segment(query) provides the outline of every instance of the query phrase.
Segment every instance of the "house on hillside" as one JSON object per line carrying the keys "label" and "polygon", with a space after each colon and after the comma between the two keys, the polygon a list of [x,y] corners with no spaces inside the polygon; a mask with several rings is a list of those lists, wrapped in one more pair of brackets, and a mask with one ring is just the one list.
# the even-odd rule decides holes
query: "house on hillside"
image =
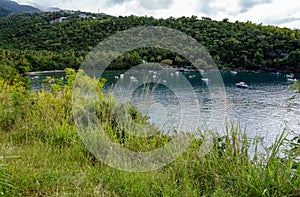
{"label": "house on hillside", "polygon": [[56,19],[50,21],[50,24],[56,23],[60,23],[68,19],[66,18],[68,17],[62,17],[58,18],[54,18]]}
{"label": "house on hillside", "polygon": [[91,19],[96,19],[96,18],[90,15],[86,15],[85,13],[82,13],[78,15],[78,17],[84,19],[88,19],[93,18]]}
{"label": "house on hillside", "polygon": [[88,15],[87,15],[83,13],[82,13],[77,16],[80,18],[89,18]]}

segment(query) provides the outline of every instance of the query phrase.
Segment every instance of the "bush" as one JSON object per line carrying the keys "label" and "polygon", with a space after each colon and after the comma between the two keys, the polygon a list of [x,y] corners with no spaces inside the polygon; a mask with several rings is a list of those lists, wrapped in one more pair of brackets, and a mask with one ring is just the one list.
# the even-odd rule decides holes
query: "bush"
{"label": "bush", "polygon": [[165,59],[161,61],[161,64],[170,65],[174,64],[172,63],[174,62],[170,59]]}
{"label": "bush", "polygon": [[[11,84],[4,79],[0,79],[0,153],[6,155],[20,155],[20,157],[10,160],[6,160],[8,167],[6,168],[0,163],[0,195],[17,196],[57,196],[64,195],[87,196],[101,195],[110,196],[295,196],[299,195],[300,175],[300,164],[294,161],[294,154],[285,158],[279,157],[285,136],[281,135],[277,142],[267,150],[266,154],[260,155],[254,151],[254,157],[249,156],[250,146],[256,148],[259,143],[255,140],[250,140],[240,131],[239,127],[227,126],[227,132],[225,136],[215,136],[214,145],[206,155],[202,154],[200,147],[205,139],[202,131],[197,133],[198,138],[194,139],[187,151],[172,163],[158,170],[145,173],[133,173],[116,170],[99,161],[86,149],[77,133],[73,115],[82,111],[74,111],[72,100],[74,81],[76,74],[75,70],[66,70],[68,84],[52,84],[50,91],[31,92],[25,89],[23,82],[17,81]],[[102,94],[104,80],[90,79],[80,70],[77,75],[82,75],[78,85],[88,84],[85,88],[96,88],[98,99],[96,103],[83,102],[81,107],[94,107],[101,126],[111,140],[119,146],[137,152],[144,152],[165,146],[174,136],[161,133],[158,129],[153,137],[139,137],[128,134],[127,129],[140,129],[136,126],[149,126],[148,119],[128,103],[118,104],[113,96]],[[120,126],[120,120],[125,121]],[[9,184],[13,182],[14,188]],[[78,92],[77,96],[83,95]]]}

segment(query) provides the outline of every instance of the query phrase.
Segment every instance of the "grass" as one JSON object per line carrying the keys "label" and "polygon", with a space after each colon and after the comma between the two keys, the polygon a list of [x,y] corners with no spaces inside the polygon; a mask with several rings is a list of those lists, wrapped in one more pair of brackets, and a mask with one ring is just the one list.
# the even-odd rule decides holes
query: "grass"
{"label": "grass", "polygon": [[[71,111],[71,86],[67,85],[63,87],[54,85],[51,92],[42,92],[34,93],[23,88],[18,84],[7,84],[4,80],[0,80],[0,102],[1,108],[0,115],[1,119],[0,132],[0,195],[7,196],[300,196],[300,166],[292,156],[279,157],[280,151],[284,145],[285,136],[284,132],[274,144],[264,155],[248,156],[249,148],[255,146],[239,128],[228,124],[226,135],[216,137],[214,145],[209,154],[203,156],[199,149],[203,139],[201,137],[193,140],[187,151],[172,163],[158,170],[142,173],[132,173],[114,169],[99,161],[88,151],[82,142],[76,130]],[[116,126],[112,117],[110,108],[115,106],[113,99],[102,95],[98,108],[102,109],[97,118],[106,123],[106,132],[113,141],[127,148],[137,151],[144,147],[147,150],[162,146],[172,137],[161,134],[151,138],[136,138],[125,134]],[[146,124],[145,118],[132,108],[130,112],[136,118],[132,119],[142,124]],[[70,75],[69,79],[71,85],[74,78]]]}

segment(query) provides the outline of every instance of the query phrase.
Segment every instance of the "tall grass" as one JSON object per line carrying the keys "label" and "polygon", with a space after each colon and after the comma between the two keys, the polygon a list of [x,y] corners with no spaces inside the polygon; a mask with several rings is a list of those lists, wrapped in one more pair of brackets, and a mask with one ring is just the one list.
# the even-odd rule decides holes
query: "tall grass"
{"label": "tall grass", "polygon": [[5,169],[3,164],[0,164],[0,195],[3,195],[4,193],[4,186],[8,183],[6,182],[7,180],[5,170]]}
{"label": "tall grass", "polygon": [[[7,171],[7,166],[4,166],[6,165],[0,163],[0,196],[5,194],[7,189],[12,188],[13,188],[13,186],[10,182],[9,179],[9,175]],[[0,161],[1,160],[4,158],[0,157]]]}
{"label": "tall grass", "polygon": [[[254,150],[254,155],[249,155],[250,149],[255,150],[257,142],[249,140],[245,134],[241,132],[239,127],[229,124],[226,129],[226,136],[215,136],[214,145],[206,156],[202,154],[200,147],[204,139],[200,137],[193,140],[187,151],[172,163],[158,170],[145,173],[130,173],[114,169],[99,161],[86,149],[77,132],[73,121],[71,97],[75,71],[67,70],[69,85],[53,85],[51,91],[32,92],[22,88],[23,85],[9,84],[2,79],[0,87],[0,115],[1,119],[0,132],[0,152],[3,157],[0,161],[0,195],[18,196],[300,196],[300,167],[292,153],[284,157],[280,156],[286,136],[284,132],[263,156]],[[147,121],[141,114],[129,105],[119,106],[112,97],[102,95],[97,104],[97,114],[107,135],[117,144],[134,151],[145,151],[164,146],[172,137],[158,131],[156,136],[145,138],[136,137],[129,135],[115,123],[113,112],[122,107],[132,116],[131,120],[146,125]],[[19,157],[7,159],[8,156],[18,155]],[[204,136],[203,131],[199,131],[198,136]],[[100,92],[101,90],[101,82],[98,87]]]}

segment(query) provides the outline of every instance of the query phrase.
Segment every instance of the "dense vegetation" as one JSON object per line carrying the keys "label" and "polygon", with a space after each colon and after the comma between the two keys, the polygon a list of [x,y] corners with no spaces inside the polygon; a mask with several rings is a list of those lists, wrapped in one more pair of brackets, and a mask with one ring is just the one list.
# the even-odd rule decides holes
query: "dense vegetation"
{"label": "dense vegetation", "polygon": [[[226,136],[216,136],[214,147],[207,156],[203,156],[199,148],[203,141],[202,137],[194,139],[188,150],[174,162],[156,171],[144,173],[132,173],[116,170],[97,160],[85,147],[76,131],[76,126],[73,120],[72,107],[72,90],[76,72],[67,68],[68,84],[62,85],[52,84],[50,91],[44,91],[34,92],[27,89],[26,84],[16,72],[8,72],[0,77],[0,195],[9,196],[62,196],[66,195],[77,196],[298,196],[300,192],[300,173],[299,156],[299,139],[294,139],[284,155],[281,150],[285,149],[285,134],[282,135],[274,145],[266,150],[266,154],[262,155],[256,152],[257,141],[248,139],[238,128],[232,125],[228,125]],[[112,97],[103,95],[101,90],[104,80],[88,79],[92,83],[97,83],[99,98],[95,105],[99,120],[108,137],[116,143],[133,151],[144,151],[163,146],[174,137],[157,132],[155,136],[144,138],[135,137],[122,133],[116,124],[111,108],[119,106]],[[133,108],[128,106],[133,121],[146,125],[148,120],[140,114]],[[206,131],[199,131],[199,136],[203,136]],[[250,148],[255,157],[249,155]]]}
{"label": "dense vegetation", "polygon": [[[255,70],[278,71],[295,72],[300,70],[300,31],[270,26],[257,25],[250,22],[238,22],[232,23],[225,19],[222,21],[215,21],[208,18],[187,17],[162,19],[156,19],[152,17],[138,17],[134,16],[122,17],[114,17],[103,14],[97,14],[85,13],[89,17],[83,18],[79,17],[80,12],[62,11],[51,13],[37,13],[13,15],[0,19],[0,48],[8,50],[13,54],[18,54],[20,49],[23,54],[14,58],[18,61],[20,57],[27,62],[27,69],[22,69],[19,71],[30,70],[41,70],[62,69],[68,67],[78,68],[79,64],[87,53],[91,50],[101,41],[117,32],[138,26],[148,26],[148,25],[169,27],[183,32],[193,37],[206,47],[217,64],[221,68]],[[166,59],[169,64],[181,67],[190,66],[188,62],[176,54],[158,49],[148,48],[130,52],[122,57],[115,61],[111,68],[116,69],[122,69],[131,67],[143,61],[154,62],[160,62]],[[61,17],[67,17],[67,19],[60,22],[50,22]]]}

